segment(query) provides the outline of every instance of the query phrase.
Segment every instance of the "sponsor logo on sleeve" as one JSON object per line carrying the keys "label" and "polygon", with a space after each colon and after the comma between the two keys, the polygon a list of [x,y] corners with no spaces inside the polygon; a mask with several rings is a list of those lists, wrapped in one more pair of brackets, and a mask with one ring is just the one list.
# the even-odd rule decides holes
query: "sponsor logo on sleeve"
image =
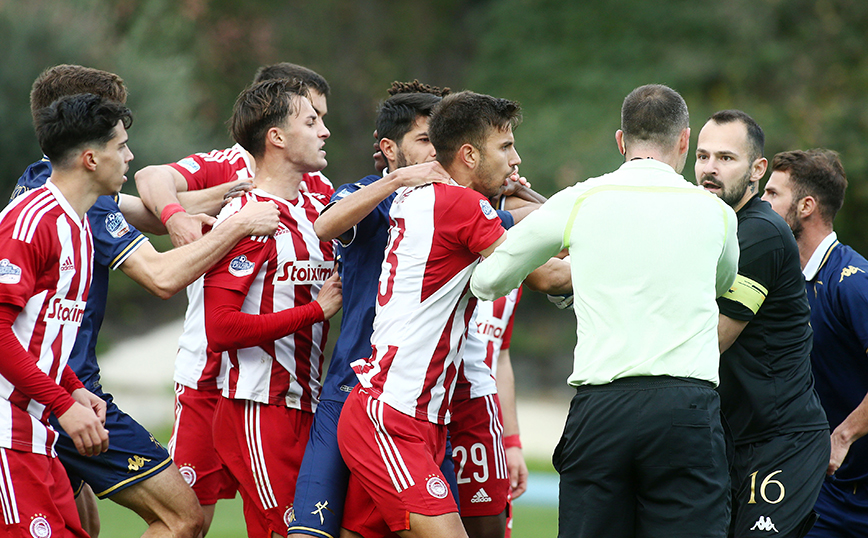
{"label": "sponsor logo on sleeve", "polygon": [[129,232],[131,229],[120,211],[107,215],[105,222],[107,232],[114,238],[120,238]]}
{"label": "sponsor logo on sleeve", "polygon": [[249,261],[245,255],[239,255],[230,261],[229,268],[229,273],[237,277],[242,277],[250,275],[253,273],[255,267],[255,263]]}
{"label": "sponsor logo on sleeve", "polygon": [[20,267],[12,263],[7,259],[2,259],[0,262],[0,283],[7,284],[16,284],[20,282],[22,272]]}
{"label": "sponsor logo on sleeve", "polygon": [[62,264],[59,271],[64,272],[73,271],[75,270],[75,266],[73,262],[71,257],[67,256],[67,257]]}
{"label": "sponsor logo on sleeve", "polygon": [[484,216],[488,219],[491,220],[498,218],[497,212],[491,205],[488,201],[483,199],[479,201],[480,207]]}
{"label": "sponsor logo on sleeve", "polygon": [[273,284],[307,285],[317,283],[323,283],[331,275],[334,270],[335,261],[314,261],[297,260],[285,262],[279,265],[277,270],[273,279]]}
{"label": "sponsor logo on sleeve", "polygon": [[77,301],[58,297],[54,297],[48,304],[43,321],[46,322],[53,322],[78,326],[81,324],[86,305],[85,301]]}
{"label": "sponsor logo on sleeve", "polygon": [[200,168],[199,164],[191,157],[187,157],[177,162],[177,164],[187,170],[191,173],[196,173]]}

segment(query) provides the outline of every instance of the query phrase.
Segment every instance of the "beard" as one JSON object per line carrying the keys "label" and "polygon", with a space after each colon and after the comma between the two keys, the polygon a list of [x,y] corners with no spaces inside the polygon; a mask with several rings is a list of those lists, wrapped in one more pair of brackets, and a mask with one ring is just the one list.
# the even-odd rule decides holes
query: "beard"
{"label": "beard", "polygon": [[707,181],[712,184],[721,189],[718,195],[726,204],[733,208],[735,208],[743,198],[750,186],[751,173],[749,169],[745,175],[733,184],[727,187],[721,182],[712,176],[706,175],[701,177],[700,185]]}
{"label": "beard", "polygon": [[803,232],[803,225],[798,216],[798,212],[797,203],[794,201],[788,210],[784,218],[791,229],[794,237],[798,241]]}
{"label": "beard", "polygon": [[395,157],[395,168],[396,170],[404,167],[409,166],[405,155],[400,146],[398,146]]}

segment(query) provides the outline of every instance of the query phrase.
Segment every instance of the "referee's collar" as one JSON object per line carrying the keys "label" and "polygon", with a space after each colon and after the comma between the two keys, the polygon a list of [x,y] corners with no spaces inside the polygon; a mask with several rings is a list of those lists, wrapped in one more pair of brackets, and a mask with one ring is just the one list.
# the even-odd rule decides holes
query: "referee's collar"
{"label": "referee's collar", "polygon": [[826,259],[828,253],[837,240],[836,232],[833,231],[825,237],[817,247],[803,270],[803,274],[806,281],[812,281],[816,276]]}

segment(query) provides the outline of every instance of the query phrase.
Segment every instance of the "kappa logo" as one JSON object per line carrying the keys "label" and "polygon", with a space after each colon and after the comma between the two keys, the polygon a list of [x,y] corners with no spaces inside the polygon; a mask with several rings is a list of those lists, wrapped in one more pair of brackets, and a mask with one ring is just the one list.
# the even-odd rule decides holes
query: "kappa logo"
{"label": "kappa logo", "polygon": [[776,532],[780,532],[776,528],[770,517],[760,516],[758,520],[750,530],[755,530],[766,531],[773,530]]}
{"label": "kappa logo", "polygon": [[60,271],[63,272],[71,271],[75,270],[75,266],[71,258],[67,257],[63,263],[60,268]]}
{"label": "kappa logo", "polygon": [[20,267],[12,263],[7,259],[2,259],[0,262],[0,283],[7,284],[16,284],[20,282],[22,272]]}
{"label": "kappa logo", "polygon": [[42,514],[37,514],[31,521],[29,528],[30,535],[34,538],[50,538],[52,534],[52,530],[50,524]]}
{"label": "kappa logo", "polygon": [[142,457],[143,456],[135,455],[131,458],[128,458],[128,471],[132,472],[140,470],[146,463],[152,461],[151,459]]}
{"label": "kappa logo", "polygon": [[479,201],[480,207],[484,215],[488,220],[492,220],[499,217],[498,216],[495,210],[487,200],[484,199]]}
{"label": "kappa logo", "polygon": [[426,483],[426,488],[429,494],[436,498],[441,499],[445,498],[449,492],[448,487],[444,481],[437,476],[430,476]]}
{"label": "kappa logo", "polygon": [[85,302],[66,299],[56,297],[51,300],[47,309],[43,320],[46,322],[59,322],[62,324],[72,324],[80,327],[86,306]]}
{"label": "kappa logo", "polygon": [[851,265],[842,269],[840,277],[839,282],[842,282],[845,277],[849,277],[859,272],[865,273],[861,268]]}
{"label": "kappa logo", "polygon": [[471,500],[471,503],[484,503],[491,502],[492,500],[489,495],[485,492],[484,488],[480,488],[476,493]]}
{"label": "kappa logo", "polygon": [[105,220],[106,231],[114,238],[120,238],[125,235],[131,230],[121,212],[115,212],[107,216]]}
{"label": "kappa logo", "polygon": [[237,277],[242,277],[247,276],[253,273],[255,267],[255,263],[249,261],[245,255],[239,255],[230,261],[229,268],[229,273]]}
{"label": "kappa logo", "polygon": [[197,475],[195,470],[192,466],[184,465],[179,468],[179,471],[182,476],[187,484],[192,487],[196,483]]}
{"label": "kappa logo", "polygon": [[191,157],[187,157],[177,162],[178,165],[183,167],[191,173],[196,173],[200,168],[199,164]]}

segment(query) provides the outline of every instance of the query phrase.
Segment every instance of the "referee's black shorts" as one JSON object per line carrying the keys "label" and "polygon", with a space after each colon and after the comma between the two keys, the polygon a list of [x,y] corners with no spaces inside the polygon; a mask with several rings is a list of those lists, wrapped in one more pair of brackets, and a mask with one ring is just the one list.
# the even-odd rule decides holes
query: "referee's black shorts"
{"label": "referee's black shorts", "polygon": [[636,377],[617,380],[607,385],[579,387],[572,401],[564,432],[553,456],[553,464],[560,474],[559,537],[692,537],[724,537],[729,519],[729,480],[718,394],[708,382],[668,377]]}

